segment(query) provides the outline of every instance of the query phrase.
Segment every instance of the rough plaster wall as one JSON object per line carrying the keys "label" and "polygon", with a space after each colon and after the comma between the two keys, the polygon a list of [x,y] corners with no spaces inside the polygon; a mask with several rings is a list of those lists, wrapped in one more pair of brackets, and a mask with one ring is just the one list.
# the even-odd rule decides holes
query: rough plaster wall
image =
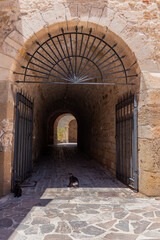
{"label": "rough plaster wall", "polygon": [[69,137],[69,142],[72,143],[76,143],[77,141],[77,124],[76,120],[71,120],[69,124],[69,135],[68,139]]}

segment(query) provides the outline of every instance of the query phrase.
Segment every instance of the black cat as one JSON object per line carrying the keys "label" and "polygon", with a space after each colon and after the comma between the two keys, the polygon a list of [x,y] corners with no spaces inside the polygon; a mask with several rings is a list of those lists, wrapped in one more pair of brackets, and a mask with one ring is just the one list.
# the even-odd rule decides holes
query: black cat
{"label": "black cat", "polygon": [[77,177],[73,176],[73,174],[72,173],[68,173],[69,179],[69,183],[68,187],[72,187],[77,188],[79,187],[79,181]]}
{"label": "black cat", "polygon": [[18,180],[15,185],[13,190],[14,194],[14,197],[21,197],[22,193],[22,190],[20,186]]}

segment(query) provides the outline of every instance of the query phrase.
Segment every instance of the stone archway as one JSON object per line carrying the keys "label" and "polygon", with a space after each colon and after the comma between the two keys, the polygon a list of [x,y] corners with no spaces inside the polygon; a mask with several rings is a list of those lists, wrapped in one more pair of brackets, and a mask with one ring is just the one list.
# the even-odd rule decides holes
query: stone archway
{"label": "stone archway", "polygon": [[[70,141],[70,122],[72,121],[76,121],[75,117],[72,114],[66,113],[64,114],[63,114],[58,117],[57,118],[54,122],[53,133],[53,139],[54,137],[53,144],[55,144],[55,146],[58,142],[64,142],[69,143]],[[77,143],[77,128],[73,130],[72,131],[73,138],[76,140]],[[59,141],[58,140],[58,129],[62,130],[63,132],[61,138],[63,139],[59,139]]]}
{"label": "stone archway", "polygon": [[[93,123],[84,142],[80,144],[85,151],[90,151],[96,145],[98,152],[95,148],[93,154],[99,156],[109,169],[114,173],[115,169],[115,153],[109,150],[107,156],[104,150],[106,146],[102,146],[99,140],[99,136],[102,132],[107,135],[110,139],[107,144],[107,149],[114,148],[114,125],[110,126],[110,122],[114,120],[114,113],[113,108],[118,96],[121,96],[131,89],[117,88],[110,88],[101,90],[98,86],[94,91],[87,91],[91,98],[85,97],[85,88],[80,88],[84,94],[82,98],[76,89],[75,93],[80,98],[73,103],[70,99],[70,92],[63,88],[55,87],[54,90],[59,92],[59,99],[54,98],[50,93],[47,101],[44,100],[49,91],[49,87],[42,88],[38,83],[32,90],[29,86],[15,85],[13,79],[12,70],[18,70],[20,65],[27,62],[27,58],[26,51],[34,50],[36,47],[35,40],[45,41],[48,31],[55,34],[59,32],[61,27],[69,30],[75,28],[76,25],[83,26],[88,30],[91,26],[97,35],[107,33],[107,40],[113,43],[114,41],[118,42],[118,49],[119,53],[127,54],[126,63],[133,64],[134,60],[138,60],[133,69],[137,73],[142,73],[140,87],[138,83],[134,91],[138,93],[139,105],[139,131],[138,135],[139,141],[139,153],[138,151],[140,174],[140,191],[150,195],[157,195],[159,178],[156,169],[158,165],[158,154],[153,153],[158,153],[159,135],[157,134],[158,124],[158,118],[159,98],[157,98],[157,92],[159,91],[158,70],[156,58],[153,57],[154,53],[154,44],[149,44],[146,36],[141,33],[141,27],[137,26],[138,31],[131,24],[129,16],[124,18],[120,14],[113,11],[112,7],[109,2],[102,13],[102,6],[92,6],[91,13],[88,9],[89,5],[85,6],[86,11],[85,15],[81,14],[84,3],[79,10],[79,15],[75,15],[75,11],[72,11],[71,6],[65,8],[60,3],[53,6],[54,11],[58,5],[61,9],[61,13],[56,20],[49,9],[42,11],[42,15],[35,11],[29,20],[27,26],[26,23],[30,15],[27,15],[25,20],[14,20],[18,31],[16,29],[6,36],[2,46],[1,57],[3,61],[1,65],[2,69],[1,82],[3,96],[1,101],[2,109],[1,113],[2,117],[1,125],[4,130],[3,138],[1,136],[1,147],[2,165],[1,169],[7,168],[9,173],[11,169],[11,163],[13,159],[13,145],[12,130],[14,130],[14,99],[16,89],[21,88],[33,96],[35,96],[36,109],[34,123],[36,127],[34,130],[34,135],[36,139],[34,146],[38,155],[43,142],[46,138],[43,130],[46,128],[45,121],[43,117],[44,112],[40,109],[46,109],[47,104],[50,105],[52,99],[62,110],[61,98],[66,109],[70,107],[72,111],[76,111],[76,106],[81,102],[76,114],[81,113],[80,120],[85,119],[85,111],[83,111],[84,105],[87,113],[91,106],[92,111],[88,116],[86,128],[90,127],[88,122]],[[2,189],[9,190],[10,182],[10,175],[1,180]],[[105,107],[103,104],[105,101],[110,108],[110,116],[103,115]],[[82,127],[80,137],[82,140],[85,129]],[[91,144],[88,149],[84,143],[90,140]],[[153,111],[154,118],[149,117]],[[150,149],[146,157],[146,149]],[[62,22],[63,18],[63,15],[67,21]],[[72,7],[75,8],[77,5],[73,3]],[[65,100],[66,95],[70,104]],[[88,22],[84,21],[88,15]],[[94,139],[90,135],[94,132]],[[97,117],[96,112],[101,112]],[[3,162],[7,158],[9,162]],[[100,97],[94,99],[95,95]],[[109,162],[107,158],[113,159]],[[52,110],[56,109],[52,105]],[[150,146],[154,143],[154,148]],[[100,106],[99,109],[94,106]],[[63,10],[66,14],[62,14]],[[8,44],[8,48],[4,47]],[[3,194],[6,191],[2,190]],[[33,9],[35,7],[33,2]]]}

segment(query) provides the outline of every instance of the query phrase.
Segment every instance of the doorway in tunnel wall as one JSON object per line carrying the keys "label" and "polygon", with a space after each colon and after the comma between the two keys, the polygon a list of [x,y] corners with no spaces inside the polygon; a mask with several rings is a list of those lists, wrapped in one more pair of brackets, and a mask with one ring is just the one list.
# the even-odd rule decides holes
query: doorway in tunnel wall
{"label": "doorway in tunnel wall", "polygon": [[59,116],[56,120],[54,124],[54,144],[63,143],[77,143],[77,123],[76,119],[72,114],[68,113],[67,113]]}
{"label": "doorway in tunnel wall", "polygon": [[[92,35],[88,29],[83,29],[84,34],[77,32],[77,27],[75,30],[71,30],[64,35],[62,30],[59,35],[46,36],[47,42],[43,38],[39,40],[39,47],[35,46],[35,53],[28,53],[31,58],[28,62],[28,67],[23,66],[23,70],[27,68],[28,74],[32,74],[29,79],[26,71],[24,74],[24,81],[19,81],[21,75],[19,73],[18,66],[15,72],[18,80],[16,84],[23,84],[23,88],[29,90],[27,91],[34,99],[34,125],[33,154],[35,157],[35,162],[43,153],[47,153],[48,149],[53,145],[62,144],[56,148],[69,143],[78,143],[78,150],[83,152],[96,161],[98,161],[115,176],[117,168],[116,159],[115,119],[115,107],[119,98],[128,92],[136,92],[138,79],[135,78],[138,67],[134,58],[130,58],[125,61],[125,55],[130,56],[125,48],[122,55],[120,45],[116,44],[107,38],[101,33],[99,37],[97,32],[93,30]],[[74,69],[78,66],[83,71],[90,75],[92,70],[94,79],[79,79],[75,77],[67,79],[66,82],[58,81],[59,75],[72,74],[70,67],[77,73],[79,72]],[[46,78],[42,69],[46,70],[52,68],[51,63],[53,60],[57,65],[54,70],[54,75]],[[68,44],[71,44],[74,49],[73,54],[69,50],[69,56],[66,48],[66,43],[65,39],[68,39]],[[93,59],[105,72],[92,68],[92,63]],[[38,80],[35,76],[35,69],[30,67],[31,64],[37,67],[40,75]],[[102,73],[100,78],[93,74],[98,72]],[[53,43],[55,40],[60,49],[57,49]],[[131,75],[125,75],[126,70],[131,71]],[[120,150],[125,151],[119,142]],[[36,58],[38,53],[42,58]],[[88,56],[90,56],[92,61],[90,62]],[[67,51],[63,53],[62,49]],[[116,176],[122,181],[118,175]],[[44,81],[40,82],[41,78]],[[63,47],[61,50],[61,44]],[[125,79],[128,81],[123,81]]]}

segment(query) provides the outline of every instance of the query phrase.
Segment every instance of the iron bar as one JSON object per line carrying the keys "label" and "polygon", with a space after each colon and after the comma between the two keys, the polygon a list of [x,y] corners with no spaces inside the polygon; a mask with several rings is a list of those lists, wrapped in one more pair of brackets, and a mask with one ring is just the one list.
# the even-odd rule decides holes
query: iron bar
{"label": "iron bar", "polygon": [[55,53],[47,41],[46,43],[47,45],[54,55],[57,59],[59,62],[59,59],[57,55]]}
{"label": "iron bar", "polygon": [[[72,41],[72,37],[70,32],[70,40],[71,52],[72,56],[73,56],[73,52]],[[82,36],[83,36],[83,35],[82,34]]]}
{"label": "iron bar", "polygon": [[[88,45],[89,40],[91,35],[92,29],[90,29],[89,33],[86,44],[85,43],[85,48],[83,52],[83,56],[82,54],[83,57],[85,56],[86,49]],[[79,74],[79,73],[83,60],[83,58],[81,60],[77,74],[78,76]]]}
{"label": "iron bar", "polygon": [[[86,57],[88,58],[89,55],[94,43],[96,39],[97,38],[94,38],[91,45]],[[83,68],[79,74],[78,76],[81,76],[82,73],[88,64],[89,63],[89,59],[88,59],[86,64],[85,64]]]}
{"label": "iron bar", "polygon": [[[24,105],[21,100],[21,116],[20,114],[21,122],[21,131],[20,129],[21,135],[19,139],[21,145],[20,146],[20,150],[21,154],[19,156],[19,168],[20,168],[19,172],[19,176],[22,182],[23,180],[23,176],[22,172],[23,174],[24,155],[23,156],[24,152],[24,136],[25,138],[24,133],[24,110],[25,112],[24,107]],[[22,99],[22,94],[21,97]]]}
{"label": "iron bar", "polygon": [[[60,46],[65,58],[66,58],[66,56],[60,41],[58,35],[57,37],[58,41]],[[68,67],[64,60],[63,59],[64,64],[68,71],[70,75],[71,78],[72,76],[72,75],[69,68]],[[69,76],[68,73],[67,75]]]}
{"label": "iron bar", "polygon": [[[116,173],[118,178],[123,182],[137,191],[138,190],[137,165],[137,105],[136,96],[131,94],[128,97],[128,95],[124,98],[118,101],[116,108],[116,150],[117,162]],[[134,109],[135,111],[135,116],[134,113]]]}
{"label": "iron bar", "polygon": [[[127,70],[123,70],[119,71],[106,74],[103,74],[103,77],[106,76],[115,74],[120,73],[126,71],[130,71],[130,69],[125,69]],[[92,78],[99,78],[101,76],[95,76]],[[82,77],[82,79],[85,79],[85,77]],[[91,75],[91,74],[90,73],[90,75]],[[88,76],[87,75],[87,77],[88,77]]]}
{"label": "iron bar", "polygon": [[22,181],[27,177],[28,167],[30,163],[32,160],[32,153],[30,153],[28,138],[29,128],[29,124],[31,123],[32,124],[30,120],[30,111],[33,112],[33,106],[29,99],[29,98],[24,96],[24,93],[20,92],[21,93],[17,93],[16,106],[16,118],[15,139],[14,158],[13,173],[14,171],[13,180],[13,186],[14,186],[16,178]]}
{"label": "iron bar", "polygon": [[[120,60],[119,59],[118,57],[116,60],[110,63],[109,63],[106,65],[102,67],[101,68],[101,72],[102,70],[102,69],[110,65],[111,65],[116,62]],[[96,70],[90,74],[87,74],[89,75],[87,76],[92,75],[98,71],[98,69]],[[107,69],[104,71],[102,72],[106,72],[106,71],[111,69],[112,68],[108,69]],[[115,68],[123,65],[121,65],[121,64],[115,67]],[[120,57],[122,58],[126,57],[124,56]],[[113,68],[114,68],[114,67],[113,66]]]}
{"label": "iron bar", "polygon": [[[102,76],[95,76],[93,77],[87,78],[87,77],[83,80],[82,78],[81,82],[86,81],[93,79],[99,78]],[[125,76],[121,76],[119,77],[109,78],[103,80],[109,81],[108,80],[118,79],[125,78],[127,78]],[[112,75],[110,74],[104,74],[106,75],[102,75],[105,76]],[[130,77],[134,77],[132,76],[127,76]],[[122,71],[124,71],[123,69]],[[113,74],[113,73],[112,72],[112,74]]]}
{"label": "iron bar", "polygon": [[[48,60],[53,66],[51,70],[53,70],[54,65],[55,66],[57,64],[61,69],[63,72],[66,73],[66,75],[68,75],[68,77],[69,77],[68,73],[60,66],[59,63],[58,63],[54,60],[54,58],[52,58],[52,56],[41,46],[41,47],[54,62],[53,64],[50,60],[45,57],[45,56],[43,56],[42,54],[37,51],[37,53],[44,57],[45,59]],[[68,68],[66,64],[64,61],[65,65],[67,67],[68,70]],[[40,44],[37,42],[37,44]],[[55,64],[54,64],[55,63]],[[57,70],[56,71],[57,71]]]}
{"label": "iron bar", "polygon": [[[40,59],[36,57],[31,55],[31,54],[27,52],[27,55],[31,56],[31,58],[33,58],[40,62],[46,66],[50,68],[52,68],[52,66],[50,66],[44,62],[40,60]],[[31,64],[31,61],[30,62]],[[27,66],[28,66],[28,65],[27,64]]]}
{"label": "iron bar", "polygon": [[82,34],[81,43],[80,47],[79,56],[81,56],[82,47],[84,34]]}
{"label": "iron bar", "polygon": [[[33,71],[44,74],[50,76],[54,76],[52,77],[58,78],[64,80],[69,81],[69,79],[63,78],[59,76],[54,75],[49,73],[47,73],[37,70],[30,68],[26,68],[29,70]],[[57,70],[53,69],[55,71],[59,73]],[[64,76],[61,72],[61,76],[62,74],[65,78],[65,74]],[[21,66],[24,68],[25,68],[27,67]],[[35,75],[34,77],[36,77]]]}
{"label": "iron bar", "polygon": [[133,107],[133,169],[134,185],[134,189],[137,190],[138,190],[138,182],[137,173],[138,175],[137,168],[137,101],[136,94],[134,94],[134,98],[133,102],[134,100]]}
{"label": "iron bar", "polygon": [[83,83],[79,82],[56,82],[52,81],[48,82],[44,81],[24,81],[26,82],[22,81],[15,81],[18,83],[38,83],[49,84],[54,83],[52,84],[56,83],[54,84],[60,84],[75,85],[129,85],[131,86],[136,84],[134,83],[126,83],[128,84],[124,83],[105,83],[107,82],[101,83],[87,82]]}
{"label": "iron bar", "polygon": [[91,60],[93,56],[102,42],[104,43],[103,38],[104,40],[105,36],[104,34],[102,38],[103,39],[97,38],[99,41],[99,42],[93,52],[91,56],[90,57]]}
{"label": "iron bar", "polygon": [[62,31],[65,44],[67,53],[69,60],[71,68],[72,73],[71,76],[73,76],[73,71],[72,62],[71,61],[69,52],[66,40],[63,28],[62,27]]}
{"label": "iron bar", "polygon": [[[63,76],[65,77],[63,78],[55,75],[49,74],[51,73],[46,73],[41,71],[30,68],[27,68],[29,70],[33,71],[44,74],[50,76],[56,77],[57,78],[66,79],[66,76],[55,69],[52,70],[62,75]],[[25,68],[27,67],[22,66],[20,67]]]}
{"label": "iron bar", "polygon": [[[106,62],[111,58],[116,55],[115,52],[114,54],[101,63],[102,64],[96,65],[99,67],[100,66],[105,62]],[[90,70],[91,68],[92,70],[91,66],[87,71],[82,74],[87,74]],[[98,59],[95,63],[97,64],[99,61]],[[95,59],[91,60],[94,61],[94,60]],[[83,77],[83,76],[82,75],[82,77]]]}
{"label": "iron bar", "polygon": [[[33,54],[27,53],[30,58],[25,68],[25,73],[16,73],[24,76],[24,82],[26,77],[35,77],[31,74],[27,74],[27,71],[30,70],[42,74],[44,74],[48,77],[40,76],[35,76],[36,78],[40,78],[49,80],[50,76],[73,83],[74,82],[82,82],[91,80],[97,78],[101,78],[101,81],[109,81],[104,77],[114,74],[121,73],[117,71],[112,73],[104,74],[105,73],[121,66],[124,69],[120,72],[122,73],[124,72],[125,77],[121,76],[121,78],[125,78],[125,83],[127,83],[127,77],[134,77],[138,75],[134,75],[128,76],[127,71],[124,66],[122,59],[117,53],[114,48],[115,48],[117,44],[110,46],[104,39],[105,35],[101,38],[91,34],[92,29],[90,29],[89,33],[78,32],[77,26],[73,32],[64,33],[64,30],[62,29],[62,33],[52,37],[48,34],[49,38],[41,44],[37,41],[38,46],[39,46]],[[88,72],[94,67],[92,66],[86,69],[90,61],[98,68],[92,72]],[[109,68],[107,67],[112,64],[120,60],[120,65]],[[91,52],[92,49],[96,40],[99,41],[92,53]],[[94,73],[100,72],[100,76],[95,76],[91,77]],[[70,42],[71,51],[69,51],[69,47],[67,42],[67,38]],[[59,74],[60,76],[55,75],[51,74],[52,70]],[[33,62],[32,59],[36,60],[43,65],[38,64]],[[78,40],[80,40],[80,50],[78,50]],[[110,48],[104,52],[106,53],[101,55],[106,47]],[[106,57],[112,50],[112,54],[107,59]],[[35,66],[35,70],[29,66],[31,64]],[[36,67],[43,69],[45,71],[39,71]],[[55,70],[56,64],[59,69],[61,70]],[[73,50],[73,42],[75,39],[75,45]],[[110,63],[106,64],[109,59],[111,59]],[[84,36],[86,36],[86,42],[84,42]],[[36,58],[36,54],[40,56],[40,58]],[[114,60],[114,56],[118,56],[116,60]],[[64,46],[61,44],[64,39]],[[90,38],[91,40],[91,45],[89,46]],[[58,44],[55,44],[55,38]],[[87,61],[84,64],[84,59]],[[72,38],[73,35],[76,38]],[[63,67],[61,62],[61,61],[63,62]],[[65,60],[68,58],[69,61]],[[44,56],[43,52],[46,54]],[[101,73],[103,69],[103,74]],[[52,42],[53,48],[51,45]],[[98,48],[101,46],[101,49]],[[100,45],[103,44],[103,46]],[[42,51],[39,50],[42,49]]]}
{"label": "iron bar", "polygon": [[[45,68],[40,65],[33,62],[30,62],[30,64],[32,64],[36,66],[49,72],[50,72],[50,70]],[[29,69],[27,68],[23,66],[24,68]],[[22,67],[22,66],[21,65],[21,67]]]}
{"label": "iron bar", "polygon": [[[66,65],[65,61],[64,61],[62,56],[54,41],[53,40],[53,39],[49,33],[48,35],[50,38],[53,44],[61,58],[67,70],[68,70],[68,67]],[[62,69],[66,74],[69,78],[70,77],[66,71],[62,68]]]}
{"label": "iron bar", "polygon": [[13,169],[13,174],[12,189],[14,188],[16,179],[17,171],[17,162],[16,160],[18,156],[18,143],[19,127],[19,116],[18,118],[19,114],[19,93],[17,93],[16,96],[16,107],[15,105],[16,113],[15,129],[14,147],[14,154]]}
{"label": "iron bar", "polygon": [[[49,52],[44,49],[46,48],[43,48],[43,44],[41,45],[37,40],[36,42],[40,47],[40,49],[41,47],[43,51],[56,63],[56,60],[49,54],[51,53],[47,53]],[[38,50],[37,53],[39,53]],[[53,64],[52,61],[51,63]]]}
{"label": "iron bar", "polygon": [[77,25],[75,29],[76,31],[76,40],[75,53],[75,76],[77,72],[77,29],[78,31]]}

